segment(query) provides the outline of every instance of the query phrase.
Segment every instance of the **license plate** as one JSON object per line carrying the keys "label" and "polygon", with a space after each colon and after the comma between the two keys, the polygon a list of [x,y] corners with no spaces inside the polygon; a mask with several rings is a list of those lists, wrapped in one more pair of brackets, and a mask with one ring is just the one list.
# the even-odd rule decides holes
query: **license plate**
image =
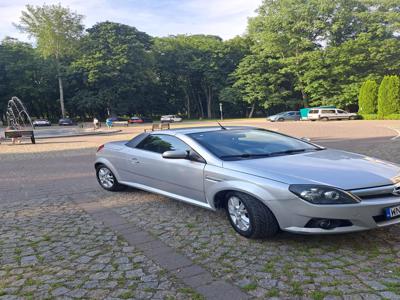
{"label": "license plate", "polygon": [[385,214],[387,219],[390,219],[395,218],[400,216],[400,205],[393,207],[385,208]]}

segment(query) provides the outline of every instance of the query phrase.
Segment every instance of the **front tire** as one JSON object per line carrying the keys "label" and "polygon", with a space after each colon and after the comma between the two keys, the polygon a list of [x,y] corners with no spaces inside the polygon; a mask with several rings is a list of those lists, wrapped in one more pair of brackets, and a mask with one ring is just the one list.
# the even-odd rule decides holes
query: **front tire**
{"label": "front tire", "polygon": [[234,192],[227,195],[226,210],[228,218],[234,230],[244,237],[249,238],[257,239],[271,237],[277,234],[279,227],[277,220],[271,211],[261,202],[253,197],[243,193]]}
{"label": "front tire", "polygon": [[96,167],[96,176],[99,183],[102,188],[108,191],[118,191],[123,190],[126,186],[119,184],[115,176],[112,172],[107,166],[103,165],[100,165]]}

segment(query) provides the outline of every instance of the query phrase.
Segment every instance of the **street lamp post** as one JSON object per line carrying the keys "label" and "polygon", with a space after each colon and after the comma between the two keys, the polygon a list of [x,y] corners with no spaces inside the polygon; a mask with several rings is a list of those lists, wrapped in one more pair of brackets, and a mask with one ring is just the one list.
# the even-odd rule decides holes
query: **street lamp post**
{"label": "street lamp post", "polygon": [[220,101],[219,106],[220,110],[220,114],[221,122],[223,119],[223,107],[222,109],[223,105]]}

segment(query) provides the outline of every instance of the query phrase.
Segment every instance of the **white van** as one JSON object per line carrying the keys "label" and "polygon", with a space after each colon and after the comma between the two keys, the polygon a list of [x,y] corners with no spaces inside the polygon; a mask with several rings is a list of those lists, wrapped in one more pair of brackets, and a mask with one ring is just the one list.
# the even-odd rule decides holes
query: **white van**
{"label": "white van", "polygon": [[317,109],[312,109],[308,112],[308,116],[307,119],[313,121],[320,120],[324,121],[335,120],[353,120],[357,119],[357,114],[348,112],[340,109],[328,108],[315,108]]}

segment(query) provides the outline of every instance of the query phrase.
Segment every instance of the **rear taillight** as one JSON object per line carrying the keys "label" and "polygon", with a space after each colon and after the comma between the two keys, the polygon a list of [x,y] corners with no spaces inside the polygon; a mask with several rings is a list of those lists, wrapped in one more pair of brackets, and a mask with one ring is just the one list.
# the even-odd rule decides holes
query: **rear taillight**
{"label": "rear taillight", "polygon": [[104,144],[102,145],[100,145],[97,150],[97,152],[98,152],[104,148]]}

